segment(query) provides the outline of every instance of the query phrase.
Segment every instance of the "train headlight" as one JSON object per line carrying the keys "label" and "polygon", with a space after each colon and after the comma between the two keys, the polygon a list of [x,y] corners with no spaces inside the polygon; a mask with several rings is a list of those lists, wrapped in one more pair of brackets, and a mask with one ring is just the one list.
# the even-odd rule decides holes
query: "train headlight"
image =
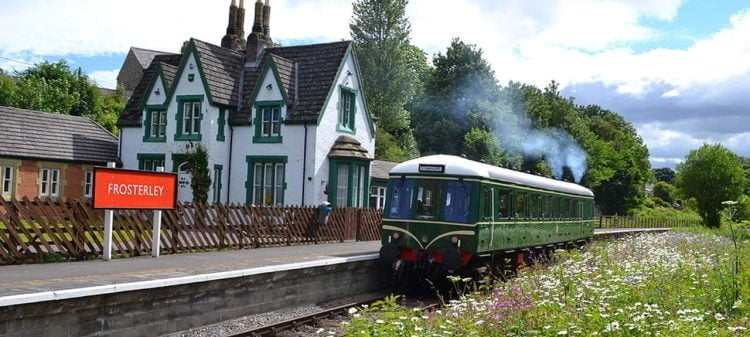
{"label": "train headlight", "polygon": [[458,237],[455,237],[455,236],[451,238],[451,242],[454,244],[457,244],[459,241]]}
{"label": "train headlight", "polygon": [[398,233],[394,233],[390,236],[395,240],[401,239],[400,238],[400,234]]}

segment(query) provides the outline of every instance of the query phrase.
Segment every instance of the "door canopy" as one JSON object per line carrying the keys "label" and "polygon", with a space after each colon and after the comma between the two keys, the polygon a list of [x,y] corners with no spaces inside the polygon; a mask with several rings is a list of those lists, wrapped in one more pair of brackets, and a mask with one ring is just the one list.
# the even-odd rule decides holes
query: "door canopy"
{"label": "door canopy", "polygon": [[364,148],[358,140],[350,136],[343,135],[336,140],[328,155],[329,158],[341,158],[362,160],[369,161],[373,160],[367,149]]}

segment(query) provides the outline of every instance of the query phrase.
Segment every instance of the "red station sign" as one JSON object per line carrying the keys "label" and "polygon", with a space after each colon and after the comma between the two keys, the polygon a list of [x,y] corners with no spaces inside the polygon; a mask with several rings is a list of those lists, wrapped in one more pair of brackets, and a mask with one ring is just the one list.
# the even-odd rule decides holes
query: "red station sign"
{"label": "red station sign", "polygon": [[128,170],[98,167],[94,168],[94,182],[93,204],[95,209],[150,209],[159,210],[176,208],[178,179],[177,174]]}

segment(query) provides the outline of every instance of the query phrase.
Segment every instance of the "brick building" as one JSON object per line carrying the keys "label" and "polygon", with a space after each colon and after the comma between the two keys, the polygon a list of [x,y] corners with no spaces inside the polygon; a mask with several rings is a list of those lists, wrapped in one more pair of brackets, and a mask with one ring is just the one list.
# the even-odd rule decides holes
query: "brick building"
{"label": "brick building", "polygon": [[13,197],[20,199],[24,197],[32,198],[36,197],[73,198],[91,197],[93,166],[104,166],[108,162],[117,162],[118,140],[115,136],[88,118],[25,110],[0,106],[0,195],[6,199]]}

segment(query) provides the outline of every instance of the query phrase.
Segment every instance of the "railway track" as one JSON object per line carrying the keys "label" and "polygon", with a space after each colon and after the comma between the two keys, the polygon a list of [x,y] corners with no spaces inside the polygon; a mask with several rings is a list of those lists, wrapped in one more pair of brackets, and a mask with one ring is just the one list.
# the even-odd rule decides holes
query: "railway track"
{"label": "railway track", "polygon": [[[355,307],[360,307],[364,305],[369,305],[385,298],[383,296],[379,296],[368,299],[339,306],[321,311],[308,315],[299,317],[260,327],[251,328],[233,333],[225,337],[274,337],[283,332],[300,329],[305,326],[318,326],[324,319],[331,319],[348,314],[349,309]],[[431,310],[436,308],[440,305],[437,302],[424,306],[425,310]]]}

